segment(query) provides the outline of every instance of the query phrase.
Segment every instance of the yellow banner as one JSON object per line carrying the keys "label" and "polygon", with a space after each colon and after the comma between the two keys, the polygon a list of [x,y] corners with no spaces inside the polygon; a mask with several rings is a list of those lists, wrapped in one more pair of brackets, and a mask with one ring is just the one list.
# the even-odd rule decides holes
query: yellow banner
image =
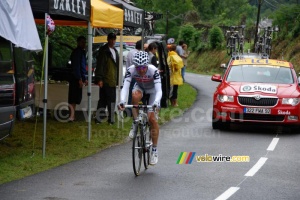
{"label": "yellow banner", "polygon": [[[142,37],[140,36],[123,36],[123,42],[130,43],[136,43],[139,39],[140,41]],[[93,43],[106,43],[107,41],[107,36],[95,36],[97,37],[93,37]],[[117,35],[116,42],[120,42],[120,36],[118,36]]]}
{"label": "yellow banner", "polygon": [[290,63],[286,61],[275,60],[271,59],[254,59],[256,58],[251,59],[247,58],[248,59],[234,60],[232,65],[268,65],[277,66],[290,67]]}

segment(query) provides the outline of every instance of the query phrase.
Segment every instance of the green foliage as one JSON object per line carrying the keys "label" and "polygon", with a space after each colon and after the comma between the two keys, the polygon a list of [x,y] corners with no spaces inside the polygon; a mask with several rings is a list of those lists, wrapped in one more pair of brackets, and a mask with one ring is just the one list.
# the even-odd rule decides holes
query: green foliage
{"label": "green foliage", "polygon": [[234,24],[242,24],[240,23],[246,24],[245,20],[248,21],[253,21],[257,12],[257,8],[256,7],[249,4],[247,0],[222,0],[224,1],[214,0],[207,1],[199,0],[193,0],[194,4],[198,10],[198,11],[200,15],[200,19],[203,21],[207,21],[214,24],[219,25],[226,25],[228,26]]}
{"label": "green foliage", "polygon": [[300,25],[298,20],[295,26],[292,30],[292,32],[291,30],[293,38],[297,38],[299,36],[300,32]]}
{"label": "green foliage", "polygon": [[222,30],[218,27],[214,26],[209,32],[209,39],[210,45],[212,49],[221,48],[222,46],[223,41],[224,43],[224,36]]}
{"label": "green foliage", "polygon": [[[197,17],[193,17],[200,23],[209,24],[220,26],[226,26],[246,24],[246,28],[245,35],[248,35],[247,38],[254,37],[253,27],[255,26],[258,8],[258,0],[211,0],[207,1],[201,0],[182,0],[178,1],[170,0],[135,0],[137,7],[145,9],[148,11],[153,11],[164,14],[164,19],[156,21],[155,33],[166,33],[167,10],[169,11],[168,18],[169,23],[168,30],[168,37],[178,38],[179,29],[185,22],[186,17],[189,17],[191,11],[196,10],[195,13]],[[295,37],[299,34],[298,21],[298,16],[300,12],[299,4],[300,2],[293,0],[279,0],[271,2],[262,1],[261,12],[261,18],[266,17],[274,19],[274,24],[279,25],[280,29],[285,30],[279,34],[284,38],[287,34],[287,32],[293,31],[292,35]],[[196,21],[189,20],[189,22],[197,23]]]}
{"label": "green foliage", "polygon": [[211,49],[198,53],[200,52],[192,52],[188,58],[188,71],[191,72],[203,74],[210,74],[210,75],[218,73],[221,74],[223,71],[223,69],[219,67],[221,63],[227,63],[231,57],[227,55],[227,54],[225,50],[219,51],[221,50],[211,50]]}
{"label": "green foliage", "polygon": [[193,25],[189,24],[187,24],[182,26],[181,25],[179,32],[178,41],[182,40],[185,41],[188,46],[189,46],[193,43],[198,41],[195,41],[195,38],[193,38],[194,35],[197,30],[196,29]]}
{"label": "green foliage", "polygon": [[192,40],[190,42],[190,46],[193,51],[199,51],[199,52],[203,50],[204,48],[205,50],[205,45],[201,40],[201,38],[203,34],[204,30],[202,29],[200,30],[198,30],[193,33]]}
{"label": "green foliage", "polygon": [[283,38],[290,33],[288,32],[293,32],[292,35],[294,38],[298,36],[296,35],[299,35],[300,28],[299,30],[299,20],[300,6],[290,5],[284,5],[279,8],[279,9],[275,11],[271,17],[275,20],[273,20],[273,25],[277,25],[280,29],[279,37]]}
{"label": "green foliage", "polygon": [[[273,12],[277,10],[276,9],[282,5],[295,5],[300,3],[299,0],[282,0],[268,1],[264,1],[262,0],[261,12],[264,14],[265,13]],[[257,6],[257,1],[258,0],[254,0],[255,1],[255,6]]]}

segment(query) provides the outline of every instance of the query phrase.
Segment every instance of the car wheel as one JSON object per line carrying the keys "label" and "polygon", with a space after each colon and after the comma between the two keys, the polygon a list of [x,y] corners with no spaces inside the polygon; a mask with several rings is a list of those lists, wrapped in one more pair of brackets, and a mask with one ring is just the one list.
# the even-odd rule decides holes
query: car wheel
{"label": "car wheel", "polygon": [[212,119],[212,127],[213,129],[228,130],[230,129],[230,122],[224,122],[217,120],[216,122],[215,119]]}
{"label": "car wheel", "polygon": [[223,130],[230,130],[230,122],[221,122],[220,129]]}
{"label": "car wheel", "polygon": [[219,121],[213,121],[212,124],[212,128],[215,129],[220,129],[221,126],[219,125],[221,125]]}

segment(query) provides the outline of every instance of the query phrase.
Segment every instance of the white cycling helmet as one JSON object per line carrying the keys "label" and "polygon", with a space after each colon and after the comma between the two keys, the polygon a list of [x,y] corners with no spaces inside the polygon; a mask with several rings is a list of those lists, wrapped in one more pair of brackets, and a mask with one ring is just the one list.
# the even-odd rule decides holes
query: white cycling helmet
{"label": "white cycling helmet", "polygon": [[133,63],[135,66],[146,65],[149,63],[149,57],[147,52],[143,51],[140,51],[136,52],[133,59]]}

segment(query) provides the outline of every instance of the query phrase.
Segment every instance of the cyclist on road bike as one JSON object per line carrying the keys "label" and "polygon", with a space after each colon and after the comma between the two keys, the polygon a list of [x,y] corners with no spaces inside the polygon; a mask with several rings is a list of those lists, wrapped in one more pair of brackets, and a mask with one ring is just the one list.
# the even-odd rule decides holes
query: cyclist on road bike
{"label": "cyclist on road bike", "polygon": [[[149,120],[152,139],[153,144],[151,153],[150,162],[151,165],[155,165],[158,161],[158,155],[157,146],[159,134],[159,126],[155,115],[154,110],[159,108],[162,95],[161,83],[161,79],[157,68],[151,64],[149,64],[149,60],[148,53],[144,51],[139,51],[135,53],[133,60],[133,64],[127,70],[124,80],[124,84],[121,93],[120,102],[118,107],[120,110],[124,110],[124,106],[126,103],[126,99],[129,89],[132,78],[136,80],[135,84],[132,91],[132,105],[138,105],[142,98],[144,94],[150,94],[148,105],[152,105],[153,109],[148,109],[148,116]],[[134,122],[138,115],[138,110],[134,107],[132,111],[134,120]],[[133,124],[129,134],[130,139],[134,137],[134,124]]]}

